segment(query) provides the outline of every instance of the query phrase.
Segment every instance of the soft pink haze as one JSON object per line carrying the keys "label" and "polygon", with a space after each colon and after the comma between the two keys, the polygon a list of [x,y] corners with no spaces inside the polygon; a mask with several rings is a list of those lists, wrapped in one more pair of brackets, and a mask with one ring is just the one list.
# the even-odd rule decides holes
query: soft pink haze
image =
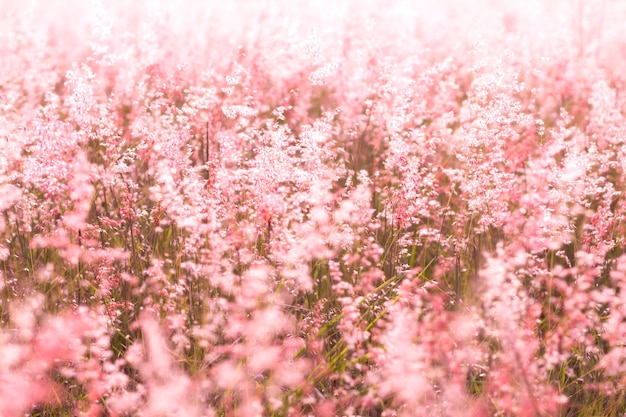
{"label": "soft pink haze", "polygon": [[623,416],[626,412],[626,118],[626,3],[609,0],[285,1],[18,1],[0,0],[0,416],[144,416],[241,417],[259,416],[468,417]]}

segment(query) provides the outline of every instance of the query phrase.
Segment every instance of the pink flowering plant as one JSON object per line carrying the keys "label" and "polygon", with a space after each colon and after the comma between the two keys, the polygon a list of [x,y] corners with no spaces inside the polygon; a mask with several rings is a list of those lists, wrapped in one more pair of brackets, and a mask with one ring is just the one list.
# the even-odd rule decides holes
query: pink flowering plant
{"label": "pink flowering plant", "polygon": [[167,417],[286,416],[464,416],[468,417],[623,416],[626,412],[626,69],[625,4],[612,0],[498,1],[391,1],[293,2],[277,0],[218,2],[0,1],[0,416]]}

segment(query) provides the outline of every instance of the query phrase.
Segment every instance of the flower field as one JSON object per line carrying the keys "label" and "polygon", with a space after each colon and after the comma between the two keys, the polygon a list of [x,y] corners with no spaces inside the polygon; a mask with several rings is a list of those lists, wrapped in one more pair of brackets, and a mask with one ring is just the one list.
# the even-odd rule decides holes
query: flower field
{"label": "flower field", "polygon": [[614,0],[438,0],[289,1],[285,0],[157,1],[0,1],[0,416],[168,417],[341,416],[471,417],[624,416],[626,409],[626,3]]}

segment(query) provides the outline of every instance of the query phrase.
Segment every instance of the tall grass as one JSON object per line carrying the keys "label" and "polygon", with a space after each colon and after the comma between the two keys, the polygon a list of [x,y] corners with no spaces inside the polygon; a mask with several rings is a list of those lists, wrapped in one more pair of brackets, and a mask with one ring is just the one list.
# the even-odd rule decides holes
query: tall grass
{"label": "tall grass", "polygon": [[33,2],[28,5],[0,2],[0,416],[622,416],[626,411],[624,383],[626,262],[624,253],[626,146],[623,39],[624,5],[612,1],[499,2],[352,2],[332,3],[240,2],[219,4],[132,2]]}

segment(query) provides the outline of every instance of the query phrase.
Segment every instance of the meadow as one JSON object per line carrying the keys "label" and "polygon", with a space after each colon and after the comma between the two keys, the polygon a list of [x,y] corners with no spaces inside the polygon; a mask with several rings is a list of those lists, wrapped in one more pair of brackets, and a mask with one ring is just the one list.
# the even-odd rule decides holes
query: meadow
{"label": "meadow", "polygon": [[613,0],[290,1],[286,0],[157,1],[0,1],[0,416],[184,417],[375,417],[619,417],[626,415],[626,34],[626,3]]}

